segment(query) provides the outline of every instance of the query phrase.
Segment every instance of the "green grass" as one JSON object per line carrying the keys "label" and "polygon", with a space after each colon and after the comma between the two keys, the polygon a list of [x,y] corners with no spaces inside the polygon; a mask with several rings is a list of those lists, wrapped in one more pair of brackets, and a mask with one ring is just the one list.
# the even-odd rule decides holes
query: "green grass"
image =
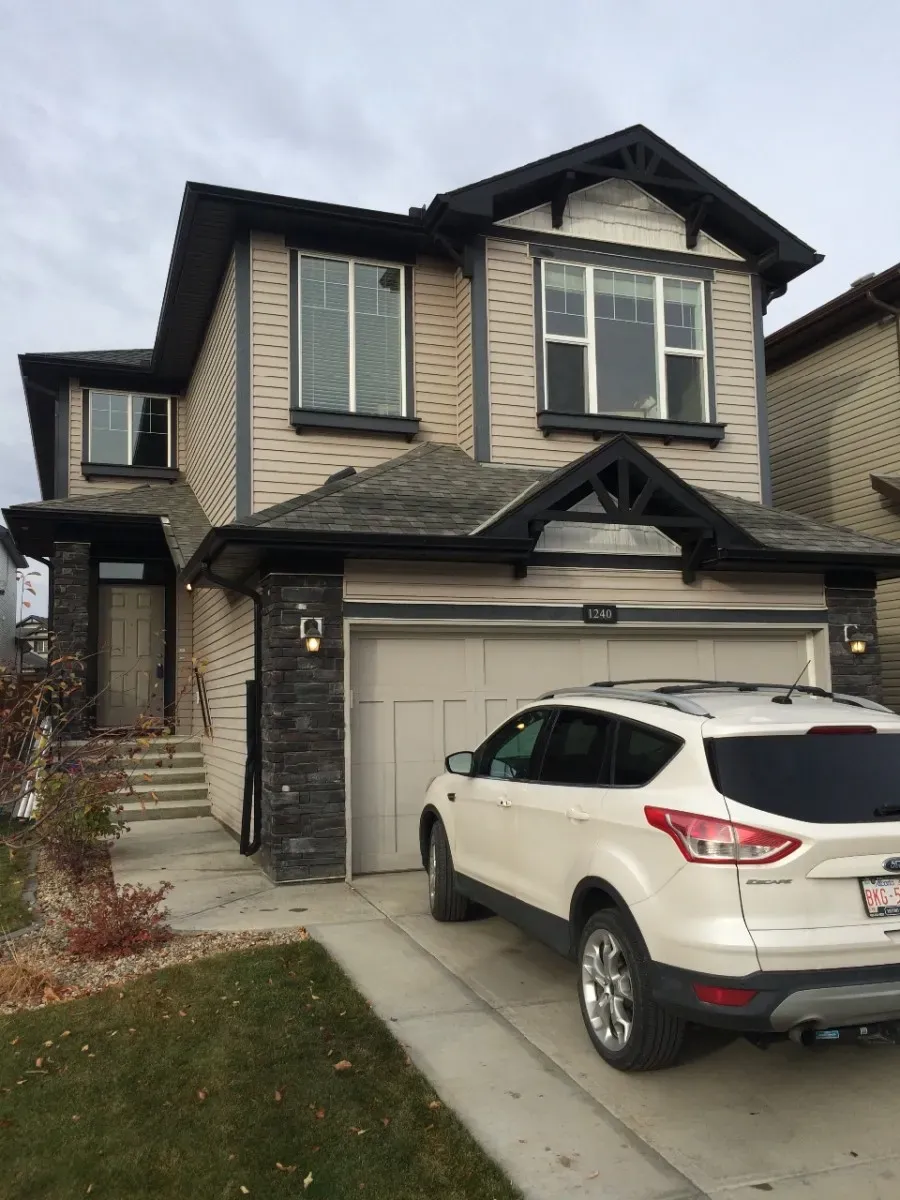
{"label": "green grass", "polygon": [[[223,955],[164,971],[84,999],[0,1019],[0,1195],[5,1200],[163,1197],[167,1200],[299,1196],[332,1200],[512,1200],[519,1195],[446,1107],[429,1107],[437,1098],[432,1088],[406,1060],[404,1051],[321,947],[311,941]],[[334,1071],[341,1059],[352,1063],[350,1070]]]}
{"label": "green grass", "polygon": [[[24,850],[11,851],[7,847],[0,845],[0,937],[4,931],[11,931],[28,924],[31,919],[31,914],[22,897],[23,890],[28,874],[28,852]],[[0,816],[0,836],[4,835],[10,823],[7,817]]]}

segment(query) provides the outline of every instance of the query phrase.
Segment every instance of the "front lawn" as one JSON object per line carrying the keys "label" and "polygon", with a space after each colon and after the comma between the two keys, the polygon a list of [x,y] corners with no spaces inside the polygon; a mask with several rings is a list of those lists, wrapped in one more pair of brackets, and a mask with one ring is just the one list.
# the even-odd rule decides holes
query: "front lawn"
{"label": "front lawn", "polygon": [[[22,897],[24,887],[28,872],[28,853],[24,850],[12,851],[0,844],[0,939],[4,931],[10,931],[20,928],[30,921],[30,912]],[[10,825],[9,818],[0,813],[0,836],[4,835]]]}
{"label": "front lawn", "polygon": [[170,969],[80,1000],[0,1018],[0,1191],[5,1200],[164,1197],[168,1200],[250,1196],[390,1200],[512,1200],[518,1194],[406,1059],[405,1053],[321,947],[308,941],[227,954]]}

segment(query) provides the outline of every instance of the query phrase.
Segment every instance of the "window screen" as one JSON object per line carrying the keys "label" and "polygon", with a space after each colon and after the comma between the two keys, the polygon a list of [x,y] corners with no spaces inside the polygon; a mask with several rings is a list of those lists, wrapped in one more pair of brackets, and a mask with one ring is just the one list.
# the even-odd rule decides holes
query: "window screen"
{"label": "window screen", "polygon": [[604,715],[583,710],[560,710],[549,736],[540,771],[540,781],[546,783],[582,786],[597,786],[605,783],[608,745],[613,722]]}
{"label": "window screen", "polygon": [[613,786],[641,787],[652,780],[675,755],[683,743],[680,739],[660,731],[622,721],[618,727],[613,764]]}
{"label": "window screen", "polygon": [[515,780],[533,779],[532,762],[535,746],[548,715],[546,710],[531,710],[512,719],[493,734],[476,755],[476,775],[500,779]]}

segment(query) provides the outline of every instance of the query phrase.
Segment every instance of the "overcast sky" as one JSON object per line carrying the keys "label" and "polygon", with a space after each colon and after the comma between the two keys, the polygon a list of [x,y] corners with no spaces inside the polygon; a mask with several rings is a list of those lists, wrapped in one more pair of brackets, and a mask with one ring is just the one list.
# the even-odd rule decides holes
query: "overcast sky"
{"label": "overcast sky", "polygon": [[641,121],[827,256],[770,311],[769,331],[844,289],[854,278],[900,260],[900,104],[896,95],[900,7],[894,0],[767,0],[617,1],[455,0],[451,6],[399,0],[126,0],[0,0],[0,221],[5,234],[0,259],[0,506],[39,497],[16,357],[22,351],[151,346],[183,187],[187,179],[404,212],[445,190]]}

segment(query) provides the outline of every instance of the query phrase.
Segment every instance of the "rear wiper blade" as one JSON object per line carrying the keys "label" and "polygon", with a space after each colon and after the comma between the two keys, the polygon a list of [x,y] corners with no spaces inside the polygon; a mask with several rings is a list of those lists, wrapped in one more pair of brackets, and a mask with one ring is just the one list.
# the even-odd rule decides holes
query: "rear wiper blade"
{"label": "rear wiper blade", "polygon": [[876,808],[873,813],[877,817],[887,817],[900,815],[900,805],[887,805]]}

